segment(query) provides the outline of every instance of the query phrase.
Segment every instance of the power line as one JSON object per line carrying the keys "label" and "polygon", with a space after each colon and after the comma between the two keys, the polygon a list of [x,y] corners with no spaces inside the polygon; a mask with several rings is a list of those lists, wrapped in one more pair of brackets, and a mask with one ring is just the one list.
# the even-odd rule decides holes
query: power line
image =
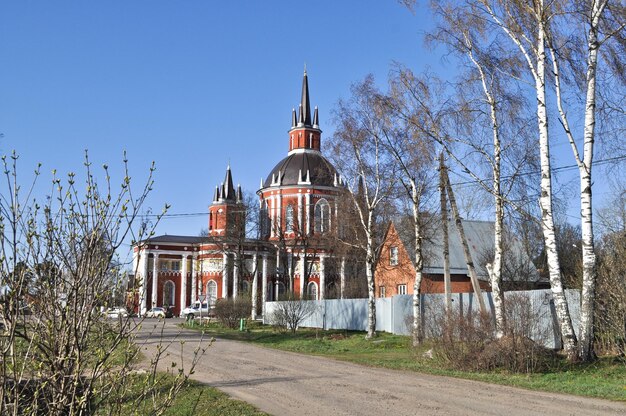
{"label": "power line", "polygon": [[[139,217],[152,218],[160,217],[165,219],[207,216],[210,212],[192,212],[194,213],[146,214]],[[595,160],[593,166],[608,164],[608,163],[626,160],[626,154],[614,157]],[[552,168],[552,172],[561,172],[574,169],[578,169],[578,165],[574,164]],[[468,180],[466,181],[457,182],[450,184],[453,186],[476,185],[477,181],[475,180]],[[540,170],[534,170],[532,171],[522,172],[514,176],[526,176],[540,174]],[[513,175],[502,176],[504,180],[513,178]],[[480,180],[485,182],[491,179],[487,178]]]}
{"label": "power line", "polygon": [[[620,155],[622,156],[611,157],[613,158],[599,159],[594,161],[592,166],[603,165],[612,162],[626,160],[626,155]],[[539,170],[533,170],[535,171],[521,172],[516,175],[512,175],[502,176],[501,179],[510,179],[514,177],[525,176],[539,174],[542,172]],[[552,172],[557,172],[566,171],[574,169],[578,169],[578,164],[572,164],[570,165],[561,166],[552,168]],[[477,185],[477,180],[469,180],[465,181],[453,183],[451,184],[455,186],[472,185]],[[489,178],[484,179],[479,179],[484,182],[489,181]],[[454,174],[459,174],[453,171]]]}

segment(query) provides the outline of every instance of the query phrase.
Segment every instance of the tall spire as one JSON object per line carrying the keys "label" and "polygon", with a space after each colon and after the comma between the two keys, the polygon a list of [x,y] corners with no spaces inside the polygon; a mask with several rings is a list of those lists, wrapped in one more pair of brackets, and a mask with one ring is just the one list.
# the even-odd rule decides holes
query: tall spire
{"label": "tall spire", "polygon": [[306,66],[305,64],[304,72],[302,88],[301,106],[301,118],[303,118],[304,125],[309,126],[311,125],[311,113],[309,97],[308,79],[306,70]]}
{"label": "tall spire", "polygon": [[[319,127],[319,113],[317,107],[313,110],[310,104],[308,77],[305,65],[302,87],[302,92],[301,101],[298,105],[297,110],[292,110],[292,123],[289,133],[289,152],[302,150],[321,151],[321,131]],[[304,169],[302,174],[305,175]]]}
{"label": "tall spire", "polygon": [[223,198],[228,200],[229,199],[233,199],[233,201],[236,197],[232,177],[230,166],[230,163],[227,168],[226,173],[224,184],[224,191]]}

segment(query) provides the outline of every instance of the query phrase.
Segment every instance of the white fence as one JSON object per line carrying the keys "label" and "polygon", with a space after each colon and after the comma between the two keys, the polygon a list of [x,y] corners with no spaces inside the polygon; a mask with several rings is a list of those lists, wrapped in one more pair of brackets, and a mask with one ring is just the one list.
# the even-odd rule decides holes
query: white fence
{"label": "white fence", "polygon": [[[333,299],[321,301],[307,301],[316,303],[315,312],[302,322],[301,326],[328,329],[340,329],[365,331],[367,327],[367,299]],[[515,296],[525,299],[528,311],[533,319],[530,337],[548,347],[560,347],[561,339],[550,290],[536,290],[532,291],[517,291],[505,292],[505,298],[510,299]],[[376,330],[403,335],[409,335],[412,319],[412,295],[399,295],[389,298],[376,298]],[[436,323],[444,310],[444,294],[422,294],[421,301],[423,324],[426,334],[437,333],[438,329]],[[461,314],[465,314],[479,309],[473,293],[452,294],[453,310]],[[566,295],[574,327],[578,331],[580,296],[578,290],[567,290]],[[266,302],[266,317],[271,317],[279,302]],[[485,303],[490,311],[493,305],[491,293],[484,291]]]}

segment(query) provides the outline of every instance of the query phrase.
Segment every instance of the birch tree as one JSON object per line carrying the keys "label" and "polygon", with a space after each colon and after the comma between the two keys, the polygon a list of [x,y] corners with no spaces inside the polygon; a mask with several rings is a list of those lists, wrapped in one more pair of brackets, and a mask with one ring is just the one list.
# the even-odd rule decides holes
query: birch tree
{"label": "birch tree", "polygon": [[[393,88],[402,91],[406,99],[402,102],[394,102],[395,107],[407,123],[417,130],[432,143],[436,143],[446,151],[454,162],[482,189],[493,196],[495,211],[494,244],[495,250],[490,269],[490,281],[493,293],[497,332],[500,337],[504,330],[504,306],[502,288],[502,269],[504,213],[507,197],[518,179],[520,170],[528,161],[517,142],[523,143],[518,134],[514,141],[512,132],[521,124],[513,122],[507,129],[501,126],[501,118],[511,119],[515,116],[519,118],[518,103],[510,95],[498,96],[496,92],[503,90],[494,74],[495,63],[473,47],[474,40],[471,31],[467,30],[459,34],[451,32],[452,28],[469,27],[462,16],[452,15],[450,11],[440,11],[444,21],[431,39],[446,43],[456,53],[469,62],[468,68],[456,84],[456,91],[452,90],[442,81],[431,74],[416,75],[404,68],[400,69]],[[515,152],[523,156],[507,166],[507,181],[502,178],[502,165],[503,150],[510,156]],[[491,182],[483,177],[481,164],[486,163]],[[486,143],[484,136],[488,130],[492,138],[491,143]],[[479,88],[467,87],[478,84]],[[503,137],[509,139],[503,144]]]}
{"label": "birch tree", "polygon": [[[564,337],[566,351],[571,358],[574,354],[576,341],[561,281],[558,256],[556,249],[552,208],[552,187],[548,135],[548,113],[546,105],[546,70],[545,31],[537,22],[543,19],[543,2],[539,1],[527,6],[525,2],[476,0],[460,4],[451,2],[430,2],[441,21],[432,38],[445,44],[469,61],[477,74],[488,110],[494,140],[492,165],[496,203],[496,222],[502,215],[499,177],[501,167],[498,110],[498,99],[493,88],[493,80],[498,80],[505,76],[521,78],[516,65],[489,65],[491,59],[481,59],[481,52],[496,47],[496,53],[506,56],[512,54],[501,38],[511,39],[521,53],[522,58],[530,70],[536,98],[536,116],[538,128],[541,168],[541,194],[542,226],[550,273],[551,285],[561,331]],[[495,234],[496,252],[490,273],[492,281],[496,280],[502,257],[497,255],[501,246],[501,229],[499,225]],[[447,151],[463,167],[463,161],[452,152]],[[503,34],[492,28],[492,24],[503,29]],[[466,169],[467,173],[478,179],[471,170]],[[476,46],[481,44],[484,48],[477,50]]]}
{"label": "birch tree", "polygon": [[381,135],[385,149],[396,162],[399,175],[399,181],[405,197],[409,204],[412,222],[413,234],[413,260],[415,272],[413,287],[413,307],[412,324],[413,344],[417,345],[421,343],[423,336],[420,300],[424,261],[423,257],[424,223],[422,214],[424,194],[430,190],[428,184],[432,182],[435,143],[421,129],[415,128],[416,123],[423,125],[429,122],[428,117],[421,112],[419,107],[413,106],[411,102],[411,96],[404,86],[407,80],[402,79],[413,75],[409,72],[399,69],[389,79],[390,86],[388,94],[379,96],[377,103],[380,107],[378,111],[384,121]]}
{"label": "birch tree", "polygon": [[347,182],[361,229],[365,237],[361,248],[365,257],[365,272],[367,281],[368,301],[368,315],[367,336],[368,340],[376,336],[375,286],[374,272],[381,245],[378,219],[382,205],[389,196],[394,185],[393,164],[385,151],[383,133],[383,121],[376,105],[376,98],[380,93],[375,89],[373,76],[367,76],[365,80],[352,86],[350,100],[340,101],[336,113],[337,129],[331,143],[333,161]]}
{"label": "birch tree", "polygon": [[539,143],[541,174],[541,194],[539,202],[541,209],[541,221],[546,255],[553,298],[564,344],[564,349],[570,360],[575,357],[577,340],[573,328],[566,298],[564,293],[556,244],[553,208],[552,173],[551,169],[546,88],[546,62],[545,37],[546,12],[543,0],[538,0],[528,7],[520,2],[480,1],[470,7],[479,14],[484,10],[485,18],[489,19],[509,37],[522,54],[534,84]]}
{"label": "birch tree", "polygon": [[[604,0],[580,1],[570,2],[565,0],[548,2],[537,0],[530,5],[521,1],[499,1],[479,0],[470,4],[471,11],[487,20],[508,39],[525,64],[525,73],[511,75],[520,79],[531,79],[535,93],[541,167],[541,194],[542,226],[553,294],[564,341],[564,348],[570,359],[579,358],[586,361],[593,358],[593,339],[596,266],[592,217],[592,171],[598,106],[596,85],[599,78],[601,47],[608,49],[604,71],[610,71],[614,68],[624,68],[624,54],[610,54],[614,49],[605,45],[615,38],[618,48],[623,50],[624,38],[625,13],[623,2]],[[583,238],[583,281],[580,338],[580,348],[577,349],[577,338],[573,329],[566,300],[563,292],[558,254],[556,248],[552,200],[552,184],[550,158],[548,91],[548,82],[552,83],[556,105],[555,111],[572,150],[579,171],[581,214],[581,227]],[[572,97],[583,103],[583,109],[573,113],[582,115],[583,121],[580,134],[577,138],[574,132],[575,127],[568,119],[564,92],[563,61],[572,70]],[[578,147],[582,141],[582,155]],[[623,79],[623,70],[617,75]],[[575,82],[577,75],[580,82]]]}
{"label": "birch tree", "polygon": [[[550,53],[553,81],[560,123],[566,135],[579,171],[582,245],[582,297],[579,348],[579,358],[584,361],[588,361],[596,357],[593,350],[594,326],[594,318],[597,272],[592,214],[593,214],[592,193],[592,171],[594,152],[594,144],[596,139],[597,87],[600,48],[615,35],[623,39],[626,22],[626,9],[622,2],[612,2],[605,0],[580,2],[573,7],[566,2],[560,6],[566,11],[568,16],[578,17],[579,22],[586,30],[586,36],[582,29],[559,34],[556,23],[546,22],[546,43]],[[568,116],[567,103],[564,98],[564,83],[562,79],[562,68],[566,63],[573,71],[586,74],[580,93],[584,95],[584,121],[578,135]],[[567,45],[571,40],[572,35],[586,60],[567,59]],[[626,58],[622,55],[614,55],[610,57],[626,64]]]}

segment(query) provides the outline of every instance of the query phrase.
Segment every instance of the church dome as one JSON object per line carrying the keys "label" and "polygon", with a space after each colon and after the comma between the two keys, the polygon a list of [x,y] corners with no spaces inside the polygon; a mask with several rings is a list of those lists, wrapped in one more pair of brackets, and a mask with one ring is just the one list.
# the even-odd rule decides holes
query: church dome
{"label": "church dome", "polygon": [[264,182],[263,187],[278,186],[299,185],[337,186],[338,175],[336,170],[328,160],[322,156],[320,152],[314,151],[307,151],[305,152],[294,152],[283,159],[273,168]]}

